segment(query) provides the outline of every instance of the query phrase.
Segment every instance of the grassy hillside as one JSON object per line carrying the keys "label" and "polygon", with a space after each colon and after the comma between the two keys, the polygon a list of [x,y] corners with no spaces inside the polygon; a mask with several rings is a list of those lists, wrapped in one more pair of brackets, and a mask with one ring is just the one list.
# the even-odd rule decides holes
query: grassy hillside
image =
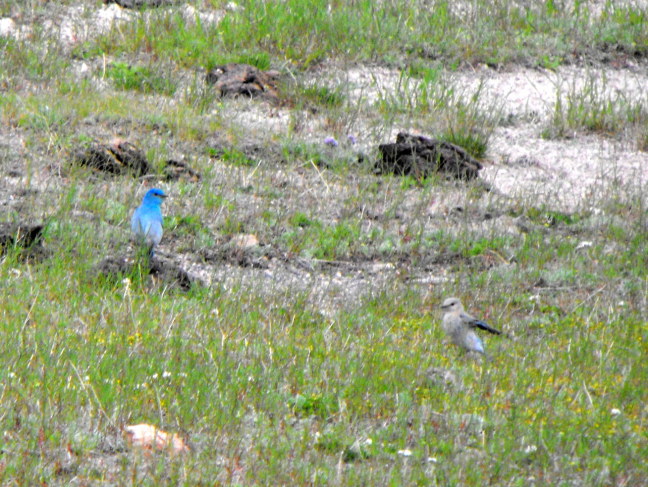
{"label": "grassy hillside", "polygon": [[[0,2],[0,12],[27,30],[0,38],[0,207],[2,222],[46,222],[42,248],[35,254],[13,245],[3,246],[0,267],[1,485],[542,485],[639,486],[647,483],[648,210],[641,158],[635,179],[611,172],[566,211],[539,180],[535,194],[510,196],[477,182],[376,175],[372,165],[378,143],[395,128],[405,126],[464,145],[488,162],[492,133],[515,122],[480,96],[446,80],[446,72],[486,65],[505,70],[628,63],[645,74],[648,49],[648,7],[643,3],[565,2],[405,2],[195,1],[193,18],[182,6],[137,10],[111,28],[102,30],[93,14],[109,8],[100,2]],[[589,133],[605,152],[614,142],[642,153],[648,148],[648,104],[645,98],[627,98],[590,79],[560,95],[537,130],[544,138],[561,141]],[[188,292],[150,276],[140,255],[132,271],[114,278],[97,274],[96,265],[107,256],[135,256],[129,230],[130,215],[150,185],[165,188],[165,233],[159,253],[197,278]],[[203,82],[205,71],[225,62],[243,62],[282,73],[279,104],[221,98]],[[143,149],[155,168],[153,177],[107,176],[72,164],[73,154],[92,140],[128,139]],[[449,296],[459,296],[470,310],[508,335],[484,337],[490,362],[464,354],[443,336],[439,304]],[[176,456],[132,450],[122,436],[124,425],[149,423],[187,438],[192,452]],[[353,92],[341,74],[364,64],[394,70],[397,82],[370,94]],[[203,175],[199,181],[167,181],[161,176],[166,159],[182,158]],[[67,19],[74,25],[94,25],[98,31],[65,42]],[[254,235],[260,243],[245,249],[234,244],[240,236]],[[337,149],[321,143],[327,135],[339,139]],[[345,140],[346,134],[358,134],[358,145]]]}

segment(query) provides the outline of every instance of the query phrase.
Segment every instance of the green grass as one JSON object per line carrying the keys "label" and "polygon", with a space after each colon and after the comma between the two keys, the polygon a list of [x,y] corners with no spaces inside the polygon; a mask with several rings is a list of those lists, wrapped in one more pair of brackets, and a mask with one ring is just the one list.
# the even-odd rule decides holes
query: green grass
{"label": "green grass", "polygon": [[[622,481],[639,484],[644,477],[640,459],[645,448],[642,382],[646,372],[641,360],[648,331],[640,309],[645,305],[645,274],[623,274],[623,268],[647,266],[637,209],[622,229],[605,226],[596,229],[619,249],[610,255],[602,244],[592,247],[586,259],[575,260],[569,250],[553,252],[561,237],[537,234],[524,240],[471,238],[464,248],[469,258],[505,245],[518,255],[519,272],[498,279],[498,271],[458,266],[453,291],[441,287],[425,299],[416,287],[391,286],[325,318],[305,294],[256,294],[253,286],[196,288],[187,293],[149,287],[137,274],[124,281],[97,281],[90,272],[98,239],[108,234],[64,220],[47,231],[47,245],[56,257],[39,264],[22,263],[11,252],[0,261],[0,278],[5,291],[0,299],[4,337],[4,449],[9,452],[2,475],[3,483],[18,478],[64,484],[74,475],[92,482],[107,478],[106,467],[92,460],[98,455],[118,456],[122,465],[109,474],[141,479],[144,473],[161,484],[197,484],[226,476],[224,465],[240,464],[239,478],[247,484],[308,483],[315,471],[325,484],[339,477],[339,461],[344,465],[341,482],[346,485],[406,483],[435,481],[467,484],[521,482],[540,476],[555,484],[570,478],[597,486]],[[481,314],[515,337],[486,339],[494,363],[481,364],[444,345],[437,318],[425,313],[448,292],[477,298]],[[106,432],[121,424],[147,422],[188,434],[195,452],[167,463],[162,456],[129,459],[128,453],[106,453]],[[344,258],[344,242],[355,242],[362,230],[343,224],[327,228],[305,212],[295,212],[288,224],[311,233],[325,258]],[[573,289],[535,296],[528,291],[529,276],[547,266],[571,276],[591,274],[589,282],[560,281]],[[177,217],[168,228],[177,236],[194,221]],[[450,370],[455,385],[434,379],[433,368]],[[64,452],[70,444],[73,472],[55,467],[66,462]],[[102,214],[112,212],[98,200],[86,209]],[[574,225],[576,218],[551,215]],[[114,218],[125,212],[118,205]]]}
{"label": "green grass", "polygon": [[638,147],[642,148],[642,135],[648,125],[648,99],[645,94],[627,95],[616,90],[608,89],[606,79],[599,81],[590,76],[582,87],[571,86],[565,91],[558,87],[552,118],[542,134],[548,138],[572,137],[577,131],[596,133],[613,136],[629,132],[631,137],[635,139]]}
{"label": "green grass", "polygon": [[[599,49],[617,49],[642,56],[647,49],[646,9],[639,6],[617,6],[611,2],[605,5],[601,19],[594,22],[589,7],[578,4],[569,8],[555,6],[555,2],[538,2],[519,6],[493,1],[476,2],[462,12],[450,2],[438,1],[432,6],[415,1],[402,4],[364,2],[356,3],[341,2],[330,6],[327,2],[271,1],[246,0],[238,3],[240,8],[229,12],[217,26],[186,20],[175,14],[154,14],[155,30],[143,22],[112,32],[96,43],[104,53],[113,54],[149,50],[156,54],[166,53],[182,66],[202,65],[208,68],[230,61],[252,60],[252,64],[265,64],[267,59],[258,55],[278,58],[306,68],[332,56],[357,61],[395,60],[405,52],[413,59],[443,59],[445,66],[456,67],[466,62],[499,65],[514,62],[523,62],[535,65],[554,66],[581,54],[591,55],[592,46]],[[95,51],[94,46],[86,46],[86,51]],[[250,46],[256,46],[252,56]]]}
{"label": "green grass", "polygon": [[[401,292],[360,301],[353,312],[343,311],[326,320],[298,296],[257,297],[243,288],[226,291],[218,287],[181,294],[147,290],[135,281],[101,285],[87,278],[84,265],[69,274],[66,257],[30,269],[6,256],[0,268],[5,289],[11,285],[11,296],[3,298],[5,377],[5,449],[10,452],[2,478],[42,479],[62,483],[70,476],[52,467],[70,442],[80,477],[103,479],[101,467],[92,465],[93,452],[102,448],[102,430],[124,422],[150,422],[190,433],[196,452],[169,465],[161,461],[147,462],[150,475],[161,475],[178,462],[191,470],[178,473],[181,483],[205,482],[224,473],[219,462],[240,460],[245,483],[285,482],[304,483],[316,472],[331,483],[341,459],[356,466],[344,469],[343,484],[437,481],[472,483],[524,480],[540,474],[555,483],[570,478],[596,485],[627,479],[633,483],[641,482],[640,458],[645,447],[641,356],[645,352],[646,326],[632,300],[619,309],[607,297],[572,308],[563,296],[527,297],[518,291],[521,303],[505,308],[496,290],[483,289],[482,312],[516,333],[516,340],[491,338],[488,342],[495,363],[483,366],[441,345],[441,330],[419,312],[423,302],[415,295]],[[427,368],[446,367],[456,373],[459,385],[448,386],[428,378]],[[496,286],[518,289],[525,284],[523,277]],[[79,244],[79,262],[93,259]],[[62,235],[50,235],[50,245],[59,246]],[[18,461],[18,452],[36,452]],[[413,456],[406,458],[397,452],[408,449]],[[561,311],[553,317],[547,304]]]}
{"label": "green grass", "polygon": [[[557,67],[578,57],[618,52],[640,59],[646,52],[646,9],[605,4],[603,19],[593,21],[585,3],[529,2],[469,1],[470,12],[456,13],[453,2],[313,2],[248,0],[218,25],[189,22],[173,11],[148,9],[149,20],[134,20],[64,51],[43,28],[24,41],[0,38],[0,149],[7,171],[16,166],[25,174],[5,177],[0,184],[2,220],[48,220],[42,258],[12,246],[0,256],[0,425],[2,433],[1,485],[548,485],[637,486],[646,484],[646,379],[648,266],[646,189],[636,182],[597,185],[589,199],[569,212],[530,196],[517,200],[433,176],[424,181],[372,174],[370,147],[392,129],[406,127],[462,145],[478,157],[486,157],[491,135],[501,122],[498,107],[484,105],[481,91],[464,93],[443,74],[476,63]],[[206,280],[185,291],[149,276],[141,262],[117,278],[97,276],[95,265],[108,255],[135,256],[128,230],[130,214],[148,184],[165,188],[165,236],[159,253]],[[583,88],[561,90],[547,136],[565,137],[580,131],[629,137],[646,148],[645,102],[607,94],[606,85],[588,81]],[[137,142],[155,166],[168,158],[186,158],[204,177],[197,183],[105,178],[68,166],[69,154],[80,144],[116,136]],[[281,69],[288,77],[289,105],[273,107],[247,100],[220,100],[203,85],[199,69],[233,61]],[[492,362],[479,361],[450,346],[441,329],[439,303],[450,295],[460,296],[471,310],[509,335],[484,337]],[[402,73],[395,87],[381,86],[374,98],[353,97],[346,81],[318,75],[321,64],[330,62],[346,68],[360,61],[395,67]],[[193,451],[180,457],[138,453],[126,445],[120,429],[143,421],[187,437]],[[0,13],[32,21],[50,13],[45,3],[0,1]],[[253,233],[262,245],[253,250],[237,249],[231,236]],[[205,251],[219,251],[224,241],[235,257],[208,264]],[[281,116],[288,119],[285,132],[265,128]],[[524,234],[508,220],[522,216],[530,222]],[[205,0],[195,6],[224,8],[224,1]],[[262,122],[248,131],[242,121],[249,117]],[[335,136],[340,146],[326,147],[324,136]],[[260,149],[258,159],[245,150],[248,143]],[[347,133],[358,135],[356,147],[345,142]],[[73,70],[88,62],[87,78]],[[367,151],[366,163],[358,163],[357,151]]]}
{"label": "green grass", "polygon": [[131,66],[125,63],[117,62],[107,67],[106,74],[108,78],[112,79],[117,89],[126,90],[135,90],[147,93],[157,93],[171,96],[175,93],[177,88],[174,82],[158,74],[151,68],[140,66]]}

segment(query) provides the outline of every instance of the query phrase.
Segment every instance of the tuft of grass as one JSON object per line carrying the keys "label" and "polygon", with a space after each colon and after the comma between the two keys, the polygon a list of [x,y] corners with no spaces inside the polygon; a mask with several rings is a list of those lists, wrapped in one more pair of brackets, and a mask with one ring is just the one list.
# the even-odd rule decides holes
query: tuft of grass
{"label": "tuft of grass", "polygon": [[252,167],[257,165],[257,162],[252,159],[248,157],[242,152],[234,148],[229,148],[219,153],[219,157],[224,161],[234,166],[247,167]]}
{"label": "tuft of grass", "polygon": [[106,68],[106,77],[112,79],[117,89],[126,90],[133,90],[145,93],[156,93],[171,96],[175,94],[177,87],[175,82],[165,77],[158,74],[150,67],[138,66],[134,66],[121,62],[114,62]]}
{"label": "tuft of grass", "polygon": [[551,120],[543,132],[543,136],[547,138],[561,138],[572,137],[578,131],[599,133],[604,135],[615,136],[628,132],[630,136],[635,137],[639,146],[641,146],[642,130],[648,123],[648,99],[645,95],[641,95],[637,98],[629,98],[621,92],[609,90],[606,79],[598,80],[593,77],[588,77],[584,85],[580,88],[573,84],[566,93],[558,86],[556,100]]}
{"label": "tuft of grass", "polygon": [[485,106],[481,96],[483,85],[481,84],[472,92],[460,92],[452,83],[442,78],[438,70],[424,71],[422,79],[410,77],[408,73],[415,72],[411,69],[402,73],[394,90],[381,92],[376,103],[379,110],[387,117],[398,120],[417,120],[415,125],[420,131],[424,126],[425,134],[459,145],[464,148],[477,159],[483,157],[487,150],[489,140],[495,128],[500,122],[500,109],[496,106]]}
{"label": "tuft of grass", "polygon": [[309,102],[329,108],[336,108],[341,106],[345,99],[343,94],[337,89],[332,89],[326,86],[320,86],[312,85],[314,86],[309,86],[303,89],[301,97]]}
{"label": "tuft of grass", "polygon": [[325,420],[328,418],[338,410],[338,405],[337,398],[330,396],[323,396],[319,394],[313,394],[305,396],[301,394],[298,394],[288,400],[288,404],[293,410],[296,415],[316,416]]}

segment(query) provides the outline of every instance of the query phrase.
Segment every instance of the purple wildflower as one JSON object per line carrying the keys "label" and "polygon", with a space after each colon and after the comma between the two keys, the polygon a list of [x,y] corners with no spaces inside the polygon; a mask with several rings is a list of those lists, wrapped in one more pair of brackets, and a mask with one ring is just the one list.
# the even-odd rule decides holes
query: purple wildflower
{"label": "purple wildflower", "polygon": [[337,147],[338,145],[338,143],[334,137],[326,137],[324,140],[324,144],[329,146],[332,147]]}

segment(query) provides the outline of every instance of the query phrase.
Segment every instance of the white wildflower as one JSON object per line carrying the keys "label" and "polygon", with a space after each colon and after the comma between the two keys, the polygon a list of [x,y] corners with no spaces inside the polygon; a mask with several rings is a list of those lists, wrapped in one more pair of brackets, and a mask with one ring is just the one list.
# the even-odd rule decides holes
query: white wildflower
{"label": "white wildflower", "polygon": [[524,450],[525,455],[526,454],[530,454],[533,453],[537,451],[537,446],[535,445],[527,445]]}
{"label": "white wildflower", "polygon": [[593,242],[591,241],[582,241],[578,243],[575,249],[575,250],[579,250],[591,247],[593,246]]}

